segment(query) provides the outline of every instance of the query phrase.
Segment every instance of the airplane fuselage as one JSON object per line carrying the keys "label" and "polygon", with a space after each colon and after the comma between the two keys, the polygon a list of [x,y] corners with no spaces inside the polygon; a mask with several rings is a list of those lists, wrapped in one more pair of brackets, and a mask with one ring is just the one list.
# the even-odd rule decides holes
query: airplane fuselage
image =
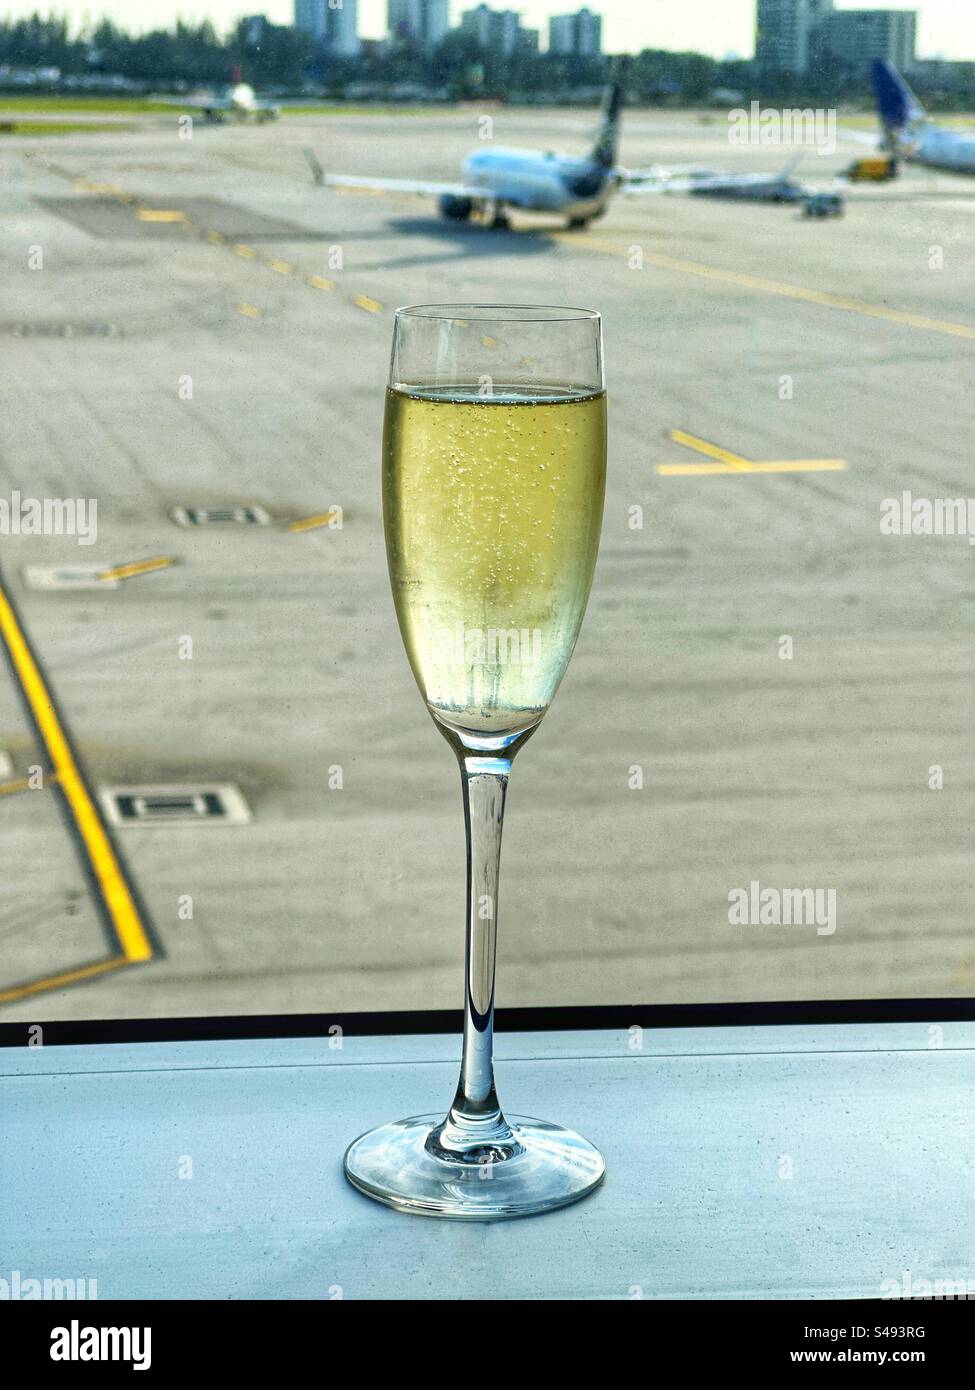
{"label": "airplane fuselage", "polygon": [[911,162],[943,170],[975,175],[975,135],[959,134],[934,126],[929,126],[918,132],[912,141],[910,134],[903,137],[903,157]]}
{"label": "airplane fuselage", "polygon": [[587,219],[599,216],[605,210],[616,183],[612,170],[586,159],[522,149],[493,147],[474,151],[464,161],[463,172],[465,184],[472,188],[483,188],[485,200],[529,211],[558,213],[573,219]]}

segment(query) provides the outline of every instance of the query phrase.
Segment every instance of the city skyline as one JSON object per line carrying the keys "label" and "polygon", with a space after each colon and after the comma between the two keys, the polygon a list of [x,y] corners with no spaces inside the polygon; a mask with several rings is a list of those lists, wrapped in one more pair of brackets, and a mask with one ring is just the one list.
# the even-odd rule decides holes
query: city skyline
{"label": "city skyline", "polygon": [[[754,54],[755,0],[654,0],[590,0],[589,8],[601,17],[603,52],[635,52],[645,48],[697,51],[720,59],[732,53],[746,59]],[[868,1],[833,0],[837,11],[865,8],[918,11],[917,54],[920,59],[940,58],[975,61],[975,10],[960,14],[955,0],[888,0],[873,4]],[[65,14],[76,24],[106,17],[133,33],[161,27],[159,7],[144,0],[50,0],[7,0],[6,13],[9,18],[23,17],[34,12]],[[294,0],[269,0],[248,4],[246,0],[176,0],[169,22],[210,20],[219,31],[226,31],[244,14],[263,13],[274,24],[292,25],[294,18]],[[515,10],[526,28],[537,28],[547,46],[550,17],[576,12],[582,6],[573,0],[501,0],[490,8]],[[387,0],[358,0],[358,36],[367,40],[386,36]],[[474,0],[449,0],[450,24],[456,27],[463,12],[474,7]]]}

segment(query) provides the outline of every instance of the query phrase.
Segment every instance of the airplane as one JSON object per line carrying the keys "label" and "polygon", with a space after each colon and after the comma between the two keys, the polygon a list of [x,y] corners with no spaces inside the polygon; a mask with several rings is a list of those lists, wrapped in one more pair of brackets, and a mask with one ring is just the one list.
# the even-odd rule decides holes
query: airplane
{"label": "airplane", "polygon": [[602,107],[600,125],[591,149],[581,157],[516,148],[490,147],[472,151],[462,163],[462,183],[327,174],[311,150],[304,151],[316,182],[327,187],[397,194],[401,193],[436,198],[442,216],[460,222],[476,215],[489,217],[493,228],[508,228],[507,208],[565,215],[568,227],[579,228],[605,212],[614,190],[631,175],[616,165],[623,89],[618,82],[607,88]]}
{"label": "airplane", "polygon": [[217,123],[230,116],[240,121],[253,117],[257,123],[263,123],[277,118],[280,112],[279,106],[258,99],[252,86],[240,80],[237,73],[234,81],[220,92],[201,90],[185,97],[171,96],[153,96],[151,100],[179,107],[182,111],[200,111],[206,121]]}
{"label": "airplane", "polygon": [[665,177],[644,187],[635,186],[627,190],[630,194],[647,193],[686,193],[692,196],[734,200],[783,203],[805,202],[816,191],[791,177],[802,155],[797,153],[789,159],[784,167],[777,174],[753,173],[695,173],[688,177]]}
{"label": "airplane", "polygon": [[872,75],[878,111],[884,134],[881,143],[895,158],[943,170],[975,175],[975,133],[960,133],[940,127],[930,119],[919,101],[894,65],[884,60],[873,60]]}
{"label": "airplane", "polygon": [[582,228],[605,213],[615,191],[636,195],[683,192],[697,196],[775,202],[798,202],[808,198],[812,190],[790,178],[799,156],[793,157],[778,175],[722,173],[697,166],[669,169],[658,166],[632,172],[617,164],[623,89],[618,81],[606,89],[599,126],[592,148],[582,156],[503,147],[475,150],[466,157],[462,167],[463,183],[327,174],[312,149],[303,151],[316,183],[325,187],[367,192],[417,195],[436,199],[443,217],[463,222],[473,215],[489,217],[492,228],[508,228],[507,208],[562,214],[570,228]]}

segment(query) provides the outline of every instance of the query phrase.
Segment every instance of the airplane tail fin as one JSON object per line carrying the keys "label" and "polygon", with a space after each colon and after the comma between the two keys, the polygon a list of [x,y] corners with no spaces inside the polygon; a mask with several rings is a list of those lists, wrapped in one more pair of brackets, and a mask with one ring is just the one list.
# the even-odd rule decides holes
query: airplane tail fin
{"label": "airplane tail fin", "polygon": [[892,150],[896,150],[899,137],[911,126],[923,120],[926,114],[923,107],[894,65],[884,60],[874,60],[872,67],[872,77],[878,113],[888,145]]}
{"label": "airplane tail fin", "polygon": [[615,80],[606,89],[603,99],[601,113],[601,122],[593,145],[588,155],[591,162],[605,168],[612,168],[617,164],[621,114],[623,100],[622,71],[618,69]]}
{"label": "airplane tail fin", "polygon": [[782,179],[787,179],[793,174],[799,163],[802,157],[802,152],[793,155],[789,158],[780,172],[778,177]]}

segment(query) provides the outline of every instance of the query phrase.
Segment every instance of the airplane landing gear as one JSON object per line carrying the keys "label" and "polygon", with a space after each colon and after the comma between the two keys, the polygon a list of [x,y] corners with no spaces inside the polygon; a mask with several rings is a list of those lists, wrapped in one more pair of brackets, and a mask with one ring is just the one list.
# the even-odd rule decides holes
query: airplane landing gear
{"label": "airplane landing gear", "polygon": [[502,203],[496,202],[493,206],[493,210],[489,224],[493,229],[500,230],[510,230],[511,223]]}

